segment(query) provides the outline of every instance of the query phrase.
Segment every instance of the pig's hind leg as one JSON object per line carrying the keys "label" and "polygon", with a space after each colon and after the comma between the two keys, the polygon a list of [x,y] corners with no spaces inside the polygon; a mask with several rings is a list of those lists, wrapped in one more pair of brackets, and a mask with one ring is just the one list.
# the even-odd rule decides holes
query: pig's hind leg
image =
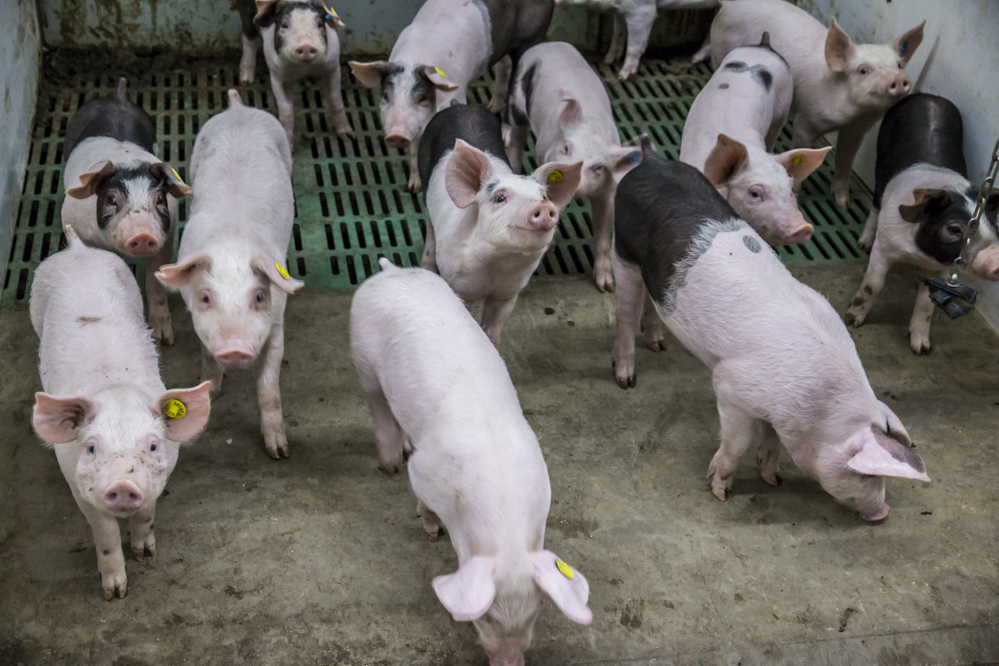
{"label": "pig's hind leg", "polygon": [[615,340],[612,355],[612,365],[617,383],[622,389],[633,388],[636,384],[635,361],[635,338],[638,331],[645,291],[640,269],[637,265],[622,260],[616,251],[612,251],[613,270],[616,277],[616,327]]}
{"label": "pig's hind leg", "polygon": [[779,486],[782,482],[779,472],[779,460],[780,440],[775,430],[770,422],[763,420],[761,441],[757,451],[757,463],[760,469],[761,478],[771,486]]}
{"label": "pig's hind leg", "polygon": [[509,93],[509,87],[513,66],[511,55],[506,55],[497,62],[494,68],[495,74],[495,81],[491,99],[487,107],[488,111],[492,113],[502,113],[506,106]]}
{"label": "pig's hind leg", "polygon": [[865,223],[864,229],[857,242],[858,248],[869,253],[871,252],[876,234],[878,224],[879,208],[872,207],[868,217]]}
{"label": "pig's hind leg", "polygon": [[432,511],[422,500],[418,499],[417,508],[417,515],[422,518],[423,528],[427,534],[430,541],[436,542],[441,533],[446,533],[445,527],[437,514]]}
{"label": "pig's hind leg", "polygon": [[595,195],[590,197],[592,212],[594,241],[595,241],[594,281],[599,291],[613,292],[614,288],[614,280],[611,257],[611,235],[614,218],[614,195]]}
{"label": "pig's hind leg", "polygon": [[338,60],[331,68],[327,76],[323,77],[322,82],[323,94],[326,99],[336,132],[341,139],[354,138],[354,132],[346,115],[341,89],[341,68]]}
{"label": "pig's hind leg", "polygon": [[502,327],[513,310],[517,301],[518,294],[514,294],[512,297],[503,299],[491,297],[486,298],[483,308],[481,326],[495,346],[499,349]]}
{"label": "pig's hind leg", "polygon": [[373,369],[365,363],[359,361],[356,365],[358,373],[374,423],[374,434],[379,457],[379,468],[390,475],[399,472],[407,449],[411,452],[412,448],[406,438],[405,434],[391,410],[381,385]]}
{"label": "pig's hind leg", "polygon": [[845,315],[844,320],[847,326],[859,327],[863,324],[875,298],[884,286],[886,276],[891,264],[884,252],[881,245],[875,241],[864,280],[858,289]]}
{"label": "pig's hind leg", "polygon": [[623,55],[627,38],[627,25],[622,14],[616,11],[611,12],[613,24],[612,35],[610,45],[606,55],[604,59],[604,63],[611,64],[617,61]]}
{"label": "pig's hind leg", "polygon": [[730,396],[731,390],[727,377],[728,371],[722,363],[715,368],[713,379],[720,421],[721,445],[710,463],[706,478],[712,478],[712,493],[720,500],[725,501],[732,495],[733,477],[740,459],[752,443],[754,418],[737,405]]}
{"label": "pig's hind leg", "polygon": [[421,260],[421,268],[431,271],[435,273],[439,273],[438,266],[436,260],[436,242],[432,222],[428,220],[426,226],[426,234],[424,251]]}
{"label": "pig's hind leg", "polygon": [[645,51],[656,16],[656,6],[654,2],[647,4],[641,4],[630,9],[625,16],[628,34],[628,43],[623,66],[619,73],[618,78],[622,81],[626,80],[637,71],[640,59]]}
{"label": "pig's hind leg", "polygon": [[666,347],[663,337],[662,330],[662,321],[659,316],[648,290],[643,288],[644,295],[642,312],[640,325],[647,347],[654,352],[665,351]]}

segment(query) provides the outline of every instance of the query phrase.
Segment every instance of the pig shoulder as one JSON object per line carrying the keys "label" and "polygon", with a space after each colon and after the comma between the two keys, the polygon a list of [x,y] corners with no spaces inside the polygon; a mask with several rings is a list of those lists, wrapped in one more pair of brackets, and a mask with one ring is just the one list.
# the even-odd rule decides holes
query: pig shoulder
{"label": "pig shoulder", "polygon": [[444,109],[433,116],[423,134],[419,147],[418,166],[421,179],[424,184],[429,184],[432,173],[446,153],[454,149],[455,142],[460,139],[502,161],[509,167],[503,142],[501,124],[496,116],[483,107],[467,105],[456,105]]}
{"label": "pig shoulder", "polygon": [[490,66],[509,53],[518,55],[530,47],[541,42],[544,38],[554,12],[555,0],[475,0],[485,6],[488,15],[492,50]]}

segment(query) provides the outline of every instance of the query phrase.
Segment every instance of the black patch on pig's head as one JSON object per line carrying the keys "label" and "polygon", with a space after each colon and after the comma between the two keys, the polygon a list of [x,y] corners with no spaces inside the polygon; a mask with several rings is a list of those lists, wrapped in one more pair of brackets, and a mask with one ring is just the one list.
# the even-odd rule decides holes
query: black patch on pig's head
{"label": "black patch on pig's head", "polygon": [[303,1],[293,1],[289,2],[276,2],[267,13],[255,19],[255,23],[264,28],[276,23],[273,42],[275,51],[280,52],[285,43],[285,36],[290,28],[291,14],[296,11],[306,11],[313,14],[323,43],[327,45],[327,38],[325,27],[327,13],[321,2]]}
{"label": "black patch on pig's head", "polygon": [[434,110],[436,110],[436,95],[437,91],[436,87],[430,79],[423,66],[418,66],[413,72],[414,81],[411,93],[411,101],[415,104],[424,105],[428,105]]}
{"label": "black patch on pig's head", "polygon": [[927,190],[919,203],[899,206],[899,211],[903,219],[918,225],[915,240],[916,247],[942,264],[950,264],[959,256],[964,245],[969,229],[969,224],[972,212],[963,193],[944,189]]}
{"label": "black patch on pig's head", "polygon": [[107,229],[111,223],[132,210],[148,210],[155,213],[164,231],[169,233],[171,222],[167,199],[170,181],[163,164],[155,164],[143,163],[139,165],[116,168],[95,185],[97,225],[100,230]]}

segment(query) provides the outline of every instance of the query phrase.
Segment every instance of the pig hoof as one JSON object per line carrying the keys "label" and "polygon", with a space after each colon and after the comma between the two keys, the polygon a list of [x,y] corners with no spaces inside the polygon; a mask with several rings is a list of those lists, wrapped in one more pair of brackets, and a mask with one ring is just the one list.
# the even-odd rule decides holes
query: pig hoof
{"label": "pig hoof", "polygon": [[857,247],[863,251],[869,253],[872,251],[873,241],[862,236],[857,243]]}
{"label": "pig hoof", "polygon": [[647,341],[647,346],[650,350],[654,352],[665,351],[666,347],[665,343],[661,340]]}
{"label": "pig hoof", "polygon": [[834,185],[833,192],[836,203],[841,209],[849,209],[849,195],[848,188],[845,187],[841,188],[836,188]]}
{"label": "pig hoof", "polygon": [[599,270],[595,272],[594,278],[596,286],[600,292],[614,292],[615,284],[613,276],[610,270]]}
{"label": "pig hoof", "polygon": [[712,487],[712,494],[718,499],[722,501],[726,501],[731,495],[731,489],[724,487],[720,488],[716,487]]}
{"label": "pig hoof", "polygon": [[418,173],[414,171],[411,174],[407,183],[407,190],[413,193],[417,193],[421,191],[422,187],[422,183]]}
{"label": "pig hoof", "polygon": [[864,322],[864,315],[848,310],[844,317],[844,322],[847,326],[851,326],[858,329]]}
{"label": "pig hoof", "polygon": [[623,82],[628,80],[629,77],[636,71],[637,67],[634,68],[626,67],[620,71],[618,75],[618,79]]}
{"label": "pig hoof", "polygon": [[255,76],[255,72],[252,70],[245,70],[241,69],[240,74],[239,80],[240,84],[247,85],[253,84]]}
{"label": "pig hoof", "polygon": [[930,355],[931,351],[931,346],[929,342],[915,342],[911,344],[912,351],[917,355]]}
{"label": "pig hoof", "polygon": [[779,487],[782,483],[782,479],[779,475],[775,474],[761,473],[761,477],[767,484],[775,487]]}
{"label": "pig hoof", "polygon": [[111,601],[114,597],[116,593],[119,598],[124,598],[127,593],[127,579],[123,571],[121,574],[111,574],[104,577],[103,586],[104,597],[106,601]]}
{"label": "pig hoof", "polygon": [[345,126],[337,127],[336,131],[339,137],[344,140],[354,138],[355,136],[354,132],[351,126],[348,124]]}
{"label": "pig hoof", "polygon": [[494,95],[488,104],[487,109],[490,113],[497,114],[501,113],[505,105],[502,100],[498,98]]}
{"label": "pig hoof", "polygon": [[381,471],[390,476],[397,474],[400,470],[400,463],[396,462],[397,463],[381,463],[377,466]]}

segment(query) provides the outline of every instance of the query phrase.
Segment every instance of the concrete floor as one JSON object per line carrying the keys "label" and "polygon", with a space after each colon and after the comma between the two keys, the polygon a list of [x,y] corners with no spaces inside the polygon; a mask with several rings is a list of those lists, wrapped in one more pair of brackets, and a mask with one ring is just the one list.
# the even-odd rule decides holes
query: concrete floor
{"label": "concrete floor", "polygon": [[[999,661],[999,488],[995,481],[999,403],[999,339],[976,314],[956,322],[935,318],[932,356],[916,357],[907,348],[906,329],[914,295],[913,275],[893,273],[866,326],[854,334],[874,388],[900,416],[920,449],[933,483],[889,480],[890,518],[872,526],[835,502],[785,458],[782,488],[765,486],[747,455],[727,504],[713,498],[704,474],[717,445],[718,423],[707,369],[672,340],[666,353],[638,352],[638,388],[620,391],[610,375],[613,299],[580,280],[535,281],[525,292],[504,332],[502,352],[549,465],[553,499],[546,545],[588,576],[594,624],[575,626],[546,602],[528,656],[529,664],[967,664]],[[29,425],[33,391],[40,389],[36,366],[37,343],[25,310],[3,310],[0,322],[0,664],[358,664],[486,664],[471,624],[454,623],[431,591],[432,577],[455,570],[456,558],[447,538],[431,544],[423,534],[406,474],[389,477],[378,471],[371,422],[352,368],[347,342],[349,294],[308,289],[290,299],[283,391],[292,457],[275,463],[262,450],[251,375],[238,372],[228,379],[205,434],[182,454],[157,514],[157,556],[140,563],[128,558],[129,592],[125,600],[103,601],[91,534],[50,452],[39,445]],[[163,378],[169,387],[195,385],[200,371],[198,344],[182,303],[173,299],[177,346],[163,350]],[[822,289],[841,313],[861,278],[862,266],[797,269],[801,279]]]}

